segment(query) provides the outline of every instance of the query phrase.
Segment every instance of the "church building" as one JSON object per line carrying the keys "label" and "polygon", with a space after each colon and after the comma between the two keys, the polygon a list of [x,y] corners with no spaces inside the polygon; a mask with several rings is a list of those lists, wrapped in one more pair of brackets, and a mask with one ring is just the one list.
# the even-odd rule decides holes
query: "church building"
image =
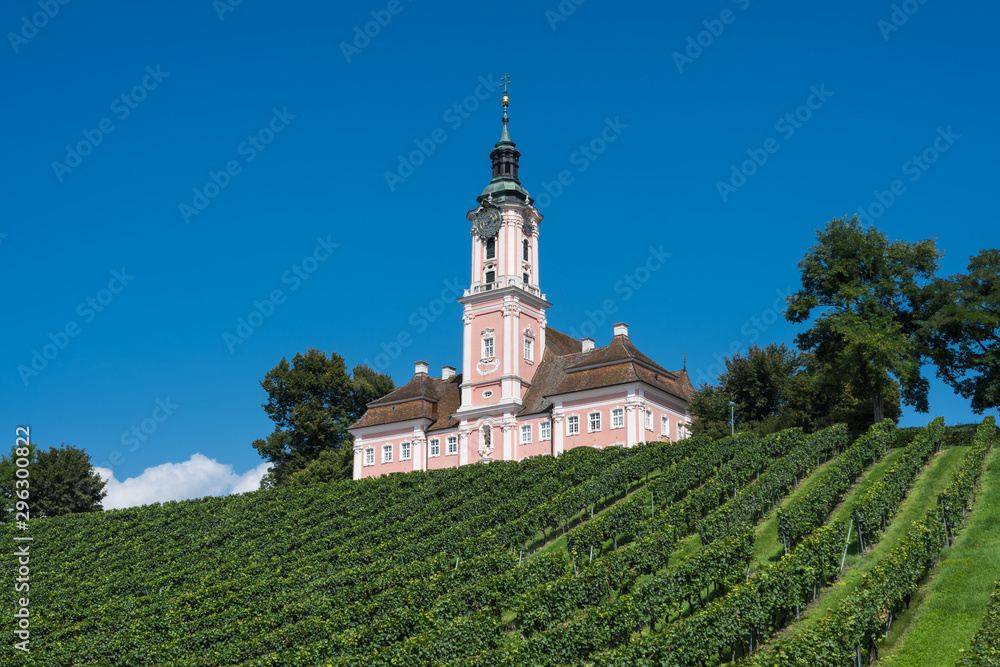
{"label": "church building", "polygon": [[431,377],[427,362],[417,361],[411,381],[368,405],[365,414],[348,429],[354,436],[354,479],[396,472],[428,470],[501,460],[516,460],[544,454],[556,455],[576,447],[634,446],[644,442],[685,438],[691,417],[686,405],[694,390],[685,370],[669,371],[636,349],[625,323],[614,324],[610,344],[597,348],[592,338],[577,340],[546,325],[550,304],[541,290],[539,273],[541,216],[519,179],[519,153],[508,134],[508,94],[504,85],[502,136],[491,151],[492,179],[466,216],[471,224],[471,284],[458,301],[463,305],[463,341],[462,374],[445,365],[439,377]]}

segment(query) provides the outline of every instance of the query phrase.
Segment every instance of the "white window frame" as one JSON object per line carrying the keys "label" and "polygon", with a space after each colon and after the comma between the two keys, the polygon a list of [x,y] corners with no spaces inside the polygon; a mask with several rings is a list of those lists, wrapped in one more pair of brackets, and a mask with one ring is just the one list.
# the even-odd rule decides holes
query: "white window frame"
{"label": "white window frame", "polygon": [[364,449],[365,453],[364,464],[366,466],[375,465],[375,447],[368,447]]}
{"label": "white window frame", "polygon": [[571,415],[567,417],[566,432],[567,436],[577,435],[580,433],[579,422],[579,415]]}
{"label": "white window frame", "polygon": [[620,408],[613,408],[611,412],[611,428],[614,429],[620,428],[624,428],[624,409],[619,407]]}
{"label": "white window frame", "polygon": [[525,337],[524,342],[524,359],[527,361],[533,361],[533,342],[531,338]]}
{"label": "white window frame", "polygon": [[539,437],[540,441],[551,440],[551,421],[546,420],[539,423]]}
{"label": "white window frame", "polygon": [[588,414],[588,432],[599,432],[601,429],[601,411],[595,411]]}
{"label": "white window frame", "polygon": [[483,350],[483,359],[490,359],[494,358],[495,347],[494,344],[494,336],[488,336],[483,338],[483,342],[482,346]]}
{"label": "white window frame", "polygon": [[446,442],[447,447],[446,451],[446,455],[458,455],[458,440],[457,436],[448,436]]}
{"label": "white window frame", "polygon": [[521,444],[530,444],[532,441],[532,426],[529,424],[525,424],[521,426],[520,431]]}
{"label": "white window frame", "polygon": [[429,456],[434,457],[440,457],[440,439],[434,438],[429,440]]}
{"label": "white window frame", "polygon": [[661,435],[669,437],[669,419],[667,415],[663,415],[661,418]]}
{"label": "white window frame", "polygon": [[649,409],[646,409],[645,414],[645,426],[646,430],[651,431],[653,430],[653,411]]}
{"label": "white window frame", "polygon": [[382,464],[393,462],[393,445],[390,443],[382,445]]}
{"label": "white window frame", "polygon": [[686,431],[685,424],[678,419],[676,426],[677,436],[677,440],[681,440],[686,437],[685,432]]}
{"label": "white window frame", "polygon": [[401,453],[400,460],[411,460],[412,448],[410,441],[403,441],[400,446],[401,448]]}

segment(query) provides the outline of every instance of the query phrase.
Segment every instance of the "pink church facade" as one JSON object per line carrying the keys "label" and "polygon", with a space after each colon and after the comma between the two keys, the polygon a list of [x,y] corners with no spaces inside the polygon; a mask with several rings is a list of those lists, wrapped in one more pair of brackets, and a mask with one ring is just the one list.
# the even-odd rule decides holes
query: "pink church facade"
{"label": "pink church facade", "polygon": [[634,446],[644,442],[685,438],[691,418],[687,404],[694,389],[685,370],[670,372],[639,351],[630,340],[627,324],[614,324],[610,344],[596,348],[592,339],[578,340],[547,326],[546,310],[551,306],[539,285],[539,242],[542,217],[519,180],[519,152],[509,137],[507,125],[507,93],[503,93],[503,134],[491,153],[492,179],[477,200],[479,205],[465,215],[472,225],[471,284],[459,301],[463,306],[463,342],[462,373],[444,366],[439,377],[431,377],[427,363],[417,361],[413,378],[390,394],[369,404],[366,413],[349,428],[354,437],[354,479],[398,472],[429,470],[497,460],[516,460],[545,454],[556,455],[577,447]]}

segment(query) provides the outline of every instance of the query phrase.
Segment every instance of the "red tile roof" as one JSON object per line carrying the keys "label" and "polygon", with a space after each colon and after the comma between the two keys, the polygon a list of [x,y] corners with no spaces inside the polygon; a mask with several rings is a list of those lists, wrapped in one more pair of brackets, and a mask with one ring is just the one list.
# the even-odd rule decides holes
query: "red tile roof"
{"label": "red tile roof", "polygon": [[[635,382],[644,382],[686,403],[695,391],[685,370],[670,372],[638,350],[626,336],[615,336],[609,345],[583,353],[582,342],[547,326],[544,354],[530,386],[523,399],[519,417],[547,412],[552,406],[551,396]],[[426,431],[442,430],[458,426],[458,420],[452,416],[460,407],[462,374],[444,380],[421,373],[415,375],[409,382],[388,395],[370,403],[364,416],[349,428],[353,429],[421,418],[433,420]]]}

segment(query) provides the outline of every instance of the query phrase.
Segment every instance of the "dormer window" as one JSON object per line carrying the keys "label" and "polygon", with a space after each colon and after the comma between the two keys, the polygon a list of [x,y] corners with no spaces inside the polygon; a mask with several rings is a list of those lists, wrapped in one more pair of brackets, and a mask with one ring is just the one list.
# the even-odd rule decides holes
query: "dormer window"
{"label": "dormer window", "polygon": [[486,259],[491,259],[495,258],[496,254],[496,249],[495,238],[489,238],[486,242]]}

